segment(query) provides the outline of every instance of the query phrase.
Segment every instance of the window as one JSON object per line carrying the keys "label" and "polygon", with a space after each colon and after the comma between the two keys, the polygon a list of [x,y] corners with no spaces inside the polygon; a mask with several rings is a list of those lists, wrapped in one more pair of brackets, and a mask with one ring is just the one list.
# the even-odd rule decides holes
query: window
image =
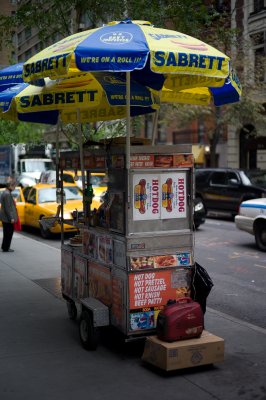
{"label": "window", "polygon": [[239,180],[237,174],[233,172],[229,172],[227,175],[227,182],[230,186],[231,181],[230,183],[230,180],[233,180],[237,183],[239,183]]}
{"label": "window", "polygon": [[255,78],[256,82],[264,82],[266,79],[265,77],[266,73],[266,69],[265,52],[264,47],[260,47],[262,48],[255,49],[255,54],[254,52],[255,58]]}
{"label": "window", "polygon": [[214,172],[211,178],[210,184],[213,185],[223,185],[225,186],[227,184],[226,173],[224,172]]}
{"label": "window", "polygon": [[27,188],[23,189],[23,194],[26,201],[28,200],[28,196],[31,190],[31,187],[25,187]]}
{"label": "window", "polygon": [[266,31],[260,31],[250,36],[252,42],[254,54],[254,77],[256,82],[258,83],[265,82],[266,80],[266,56],[265,58],[266,52]]}
{"label": "window", "polygon": [[72,175],[63,173],[63,177],[62,178],[64,182],[71,183],[75,183],[74,179]]}
{"label": "window", "polygon": [[257,13],[264,9],[265,8],[264,5],[264,0],[254,0],[254,4],[253,2],[254,8],[254,12]]}
{"label": "window", "polygon": [[32,189],[31,192],[30,192],[28,197],[27,200],[29,203],[36,204],[36,189]]}
{"label": "window", "polygon": [[21,44],[22,42],[23,36],[23,32],[18,33],[18,37],[17,35],[18,40],[18,44]]}
{"label": "window", "polygon": [[31,57],[32,53],[31,49],[30,49],[26,51],[25,54],[25,58],[27,59]]}
{"label": "window", "polygon": [[26,28],[25,31],[25,39],[29,39],[31,36],[31,28]]}

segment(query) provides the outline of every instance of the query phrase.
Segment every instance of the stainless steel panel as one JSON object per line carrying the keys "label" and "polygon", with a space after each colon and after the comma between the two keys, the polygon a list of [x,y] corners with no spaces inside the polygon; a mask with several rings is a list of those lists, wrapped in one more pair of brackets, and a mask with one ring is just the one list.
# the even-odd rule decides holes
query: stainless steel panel
{"label": "stainless steel panel", "polygon": [[131,237],[128,237],[127,244],[127,252],[139,252],[143,253],[147,251],[151,254],[168,254],[167,248],[170,252],[172,251],[176,252],[179,248],[192,248],[194,241],[193,236],[194,236],[193,232],[187,231],[183,231],[181,232],[162,235],[161,232],[154,233],[153,235],[135,235]]}
{"label": "stainless steel panel", "polygon": [[109,318],[109,308],[102,303],[98,300],[94,298],[90,297],[81,300],[81,304],[87,309],[93,312],[93,323],[94,327],[107,326],[109,326],[110,323]]}

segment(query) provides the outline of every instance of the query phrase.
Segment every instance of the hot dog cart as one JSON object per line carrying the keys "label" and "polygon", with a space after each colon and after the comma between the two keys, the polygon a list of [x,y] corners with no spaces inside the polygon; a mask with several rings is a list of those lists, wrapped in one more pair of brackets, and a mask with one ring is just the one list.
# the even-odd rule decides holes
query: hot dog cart
{"label": "hot dog cart", "polygon": [[[68,242],[62,239],[62,294],[67,303],[69,317],[73,319],[80,315],[79,329],[81,342],[86,349],[94,349],[97,345],[97,334],[100,327],[111,325],[124,334],[127,341],[155,333],[158,313],[168,301],[182,297],[189,296],[191,273],[194,264],[193,203],[193,157],[190,145],[155,146],[131,143],[130,156],[130,168],[126,168],[126,143],[113,141],[102,148],[83,148],[85,177],[84,202],[84,213],[80,216],[76,213],[74,223],[79,229],[80,235]],[[97,172],[105,172],[107,189],[99,209],[91,210],[92,194],[91,174]],[[61,174],[64,169],[80,169],[80,153],[66,152],[61,154],[59,163]]]}

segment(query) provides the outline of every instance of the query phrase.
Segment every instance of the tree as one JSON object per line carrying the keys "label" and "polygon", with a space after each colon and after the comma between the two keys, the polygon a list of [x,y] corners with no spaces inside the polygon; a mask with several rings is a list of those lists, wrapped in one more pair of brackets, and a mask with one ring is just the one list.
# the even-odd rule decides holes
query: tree
{"label": "tree", "polygon": [[32,143],[36,144],[45,142],[45,129],[43,125],[37,124],[33,124],[22,122],[17,123],[12,121],[4,120],[0,119],[0,144],[7,144],[28,143]]}
{"label": "tree", "polygon": [[84,29],[94,28],[100,24],[110,22],[110,20],[121,20],[127,17],[133,19],[142,19],[147,20],[161,27],[177,27],[179,31],[198,36],[211,17],[208,8],[198,0],[175,1],[167,0],[162,0],[155,2],[152,0],[139,0],[123,1],[110,0],[106,2],[94,0],[59,0],[38,0],[38,2],[34,1],[21,1],[15,14],[10,16],[5,16],[0,13],[0,36],[3,43],[8,42],[11,47],[13,45],[12,40],[13,34],[16,27],[22,26],[29,29],[37,28],[39,37],[43,43],[43,47],[47,46],[49,42],[53,42],[61,37],[72,34]]}
{"label": "tree", "polygon": [[[217,2],[212,1],[204,2],[200,0],[160,0],[156,2],[152,0],[119,0],[111,0],[107,2],[87,0],[62,0],[39,0],[38,2],[30,1],[21,1],[16,14],[6,18],[0,14],[0,31],[2,40],[10,39],[8,43],[12,43],[12,33],[16,27],[22,25],[27,28],[37,27],[44,47],[64,36],[83,30],[96,27],[111,20],[121,20],[128,16],[133,20],[138,19],[149,20],[157,26],[171,28],[198,38],[210,44],[229,55],[231,47],[237,42],[239,47],[237,31],[230,28],[231,16],[230,2],[222,2],[217,9]],[[227,119],[225,115],[229,117],[233,113],[227,112],[233,105],[216,110],[212,107],[196,109],[202,112],[203,117],[213,120],[213,128],[208,131],[211,148],[211,159],[214,160],[215,150],[224,124]],[[175,118],[183,123],[184,114],[181,107],[175,107]],[[186,105],[186,110],[194,110],[188,113],[191,117],[195,111],[191,106]],[[239,122],[241,119],[241,103],[238,109]],[[243,62],[242,53],[238,51],[240,62]],[[243,115],[245,112],[245,107],[243,107]]]}

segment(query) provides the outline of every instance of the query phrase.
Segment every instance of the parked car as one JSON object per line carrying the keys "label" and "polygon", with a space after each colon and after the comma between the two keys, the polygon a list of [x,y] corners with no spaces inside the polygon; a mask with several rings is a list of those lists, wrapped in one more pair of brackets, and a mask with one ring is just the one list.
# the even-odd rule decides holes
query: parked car
{"label": "parked car", "polygon": [[241,230],[245,231],[255,236],[256,245],[261,251],[266,251],[266,198],[259,198],[242,202],[240,206],[238,215],[235,218],[235,223],[237,228]]}
{"label": "parked car", "polygon": [[[16,203],[16,206],[20,220],[22,226],[23,225],[25,220],[24,216],[24,212],[25,202],[24,195],[21,187],[19,186],[12,191],[12,195]],[[0,200],[2,194],[5,189],[6,188],[1,188],[0,191]],[[0,222],[0,226],[2,226],[1,220]],[[1,208],[1,204],[0,206]]]}
{"label": "parked car", "polygon": [[[49,237],[53,233],[61,233],[61,225],[57,222],[54,227],[46,228],[39,222],[42,218],[55,216],[58,208],[58,204],[56,201],[56,185],[44,184],[38,184],[31,187],[25,188],[23,192],[25,197],[25,215],[24,224],[27,226],[31,226],[40,229],[41,235],[45,238]],[[83,208],[82,193],[76,185],[72,184],[68,184],[63,188],[66,196],[66,203],[64,206],[64,219],[73,220],[73,211],[83,212]],[[77,230],[77,228],[70,224],[64,224],[64,228],[65,232],[73,232]]]}
{"label": "parked car", "polygon": [[194,225],[195,229],[198,229],[200,225],[204,223],[206,218],[206,211],[204,207],[204,205],[201,199],[199,198],[195,198],[194,203],[194,216],[193,214],[194,220]]}
{"label": "parked car", "polygon": [[238,169],[224,168],[203,168],[203,169],[195,169],[196,197],[201,199],[207,212],[223,212],[235,216],[238,212],[239,207],[242,202],[246,200],[262,197],[266,197],[266,171],[262,170],[250,171],[246,171]]}
{"label": "parked car", "polygon": [[[98,172],[96,173],[91,173],[91,182],[93,187],[94,197],[94,205],[97,201],[98,204],[94,206],[98,208],[102,201],[102,196],[107,189],[107,185],[105,179],[106,176],[105,173]],[[63,172],[62,178],[64,182],[69,183],[73,183],[77,185],[82,190],[82,180],[81,171],[74,172],[74,171],[67,170]],[[56,171],[51,170],[49,171],[44,171],[41,175],[39,183],[51,183],[56,184]]]}

